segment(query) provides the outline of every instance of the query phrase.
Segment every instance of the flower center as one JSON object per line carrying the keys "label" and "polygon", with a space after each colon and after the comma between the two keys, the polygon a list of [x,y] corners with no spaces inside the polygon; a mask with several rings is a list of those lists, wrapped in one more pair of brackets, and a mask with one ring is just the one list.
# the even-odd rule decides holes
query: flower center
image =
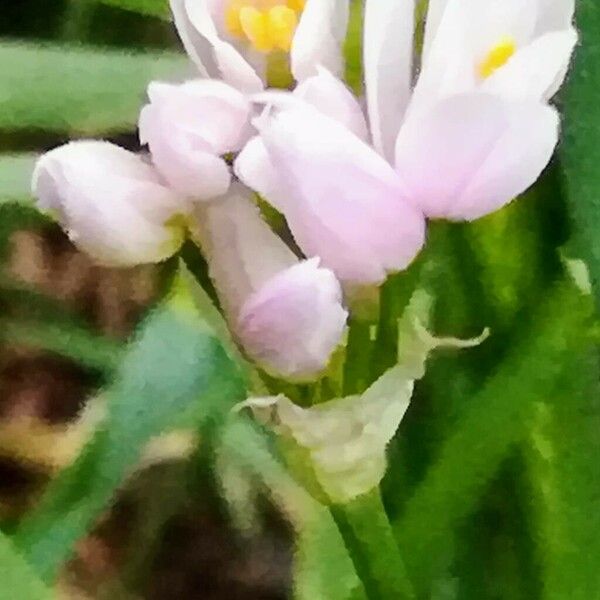
{"label": "flower center", "polygon": [[478,64],[477,71],[481,78],[485,79],[489,77],[498,69],[505,65],[517,50],[515,39],[511,36],[502,36],[498,42],[490,49],[483,60]]}
{"label": "flower center", "polygon": [[225,13],[225,24],[227,29],[232,35],[246,40],[258,51],[267,53],[276,50],[289,51],[299,18],[304,6],[305,0],[230,0]]}

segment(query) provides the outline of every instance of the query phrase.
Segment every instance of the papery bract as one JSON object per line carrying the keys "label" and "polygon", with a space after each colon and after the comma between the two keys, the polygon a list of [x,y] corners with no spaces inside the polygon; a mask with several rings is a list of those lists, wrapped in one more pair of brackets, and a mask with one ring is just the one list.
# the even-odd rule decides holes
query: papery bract
{"label": "papery bract", "polygon": [[240,92],[222,82],[213,80],[195,80],[178,85],[155,82],[148,87],[149,104],[142,108],[139,121],[140,140],[149,146],[153,162],[157,169],[172,188],[181,194],[195,200],[207,200],[226,193],[230,183],[229,168],[221,155],[239,150],[248,137],[250,129],[249,121],[250,109],[249,103]]}
{"label": "papery bract", "polygon": [[319,266],[318,260],[300,261],[263,220],[258,209],[249,196],[249,191],[235,185],[227,197],[197,208],[194,233],[208,260],[210,276],[214,282],[230,326],[248,355],[270,373],[297,381],[315,378],[326,366],[331,354],[340,342],[345,326],[347,314],[342,305],[341,287],[332,272]]}
{"label": "papery bract", "polygon": [[98,262],[106,265],[121,266],[158,262],[171,256],[183,242],[184,230],[175,217],[185,209],[181,199],[163,184],[154,169],[139,156],[107,142],[99,141],[78,141],[61,146],[46,153],[38,161],[32,178],[32,190],[40,208],[53,214],[75,244]]}

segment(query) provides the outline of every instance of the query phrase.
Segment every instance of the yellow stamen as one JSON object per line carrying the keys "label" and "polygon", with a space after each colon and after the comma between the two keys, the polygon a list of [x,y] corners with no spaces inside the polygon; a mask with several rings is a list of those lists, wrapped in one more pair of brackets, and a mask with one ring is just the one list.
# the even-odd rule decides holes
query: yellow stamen
{"label": "yellow stamen", "polygon": [[505,65],[514,54],[516,51],[516,41],[510,36],[503,36],[498,43],[493,46],[484,59],[478,66],[477,70],[479,75],[484,79],[489,77],[498,69]]}
{"label": "yellow stamen", "polygon": [[291,47],[293,37],[297,24],[297,17],[296,12],[290,8],[285,6],[277,6],[270,9],[268,14],[269,24],[269,35],[274,46],[284,51],[289,51]]}
{"label": "yellow stamen", "polygon": [[269,18],[268,13],[263,13],[254,7],[246,6],[240,10],[239,14],[241,26],[246,37],[257,50],[264,52],[270,52],[274,47],[269,30]]}
{"label": "yellow stamen", "polygon": [[281,50],[289,52],[300,15],[306,0],[229,0],[225,13],[225,26],[229,33],[239,38],[245,39],[258,51],[268,53],[274,50]]}

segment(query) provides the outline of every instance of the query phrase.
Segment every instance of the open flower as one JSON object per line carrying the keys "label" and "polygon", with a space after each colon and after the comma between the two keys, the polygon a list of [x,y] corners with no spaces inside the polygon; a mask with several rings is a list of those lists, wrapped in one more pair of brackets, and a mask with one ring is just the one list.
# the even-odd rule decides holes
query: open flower
{"label": "open flower", "polygon": [[318,259],[300,261],[263,220],[257,207],[250,198],[250,191],[236,184],[224,199],[198,206],[192,231],[203,250],[209,265],[209,271],[231,329],[248,355],[270,373],[297,381],[310,380],[326,367],[331,354],[340,342],[348,315],[342,304],[342,294],[340,284],[330,270],[320,267]]}
{"label": "open flower", "polygon": [[[421,213],[430,218],[472,220],[497,210],[533,184],[549,161],[557,141],[559,123],[556,111],[544,103],[540,93],[500,93],[476,85],[444,94],[437,88],[425,102],[412,93],[414,3],[409,1],[393,3],[367,0],[365,18],[364,65],[368,122],[372,147],[367,144],[366,128],[359,103],[338,79],[324,70],[304,81],[295,93],[261,93],[254,100],[275,107],[257,122],[259,137],[252,139],[235,162],[236,173],[245,183],[263,195],[285,215],[295,239],[307,256],[317,256],[342,279],[363,283],[379,283],[388,272],[405,268],[422,247],[424,230]],[[450,0],[445,12],[433,1],[430,12],[435,16],[436,7],[445,15],[455,4]],[[475,67],[463,64],[472,80]],[[446,77],[454,76],[449,57]],[[554,74],[553,82],[565,66],[564,60]],[[443,32],[443,19],[437,34]],[[488,7],[496,2],[480,3]]]}
{"label": "open flower", "polygon": [[154,169],[139,156],[107,142],[99,141],[80,141],[69,143],[49,151],[38,160],[32,179],[32,190],[40,209],[49,212],[56,217],[74,243],[101,264],[116,266],[125,266],[162,261],[175,253],[183,241],[184,229],[176,215],[183,209],[180,198],[162,183]]}
{"label": "open flower", "polygon": [[172,11],[179,35],[186,50],[199,69],[203,76],[221,79],[245,92],[257,92],[263,88],[269,57],[276,53],[290,53],[291,72],[298,81],[314,74],[316,65],[321,64],[335,72],[341,72],[343,64],[341,52],[341,44],[346,32],[349,6],[349,0],[170,0]]}
{"label": "open flower", "polygon": [[549,98],[557,91],[565,76],[572,52],[577,40],[577,34],[572,25],[575,0],[432,0],[429,7],[421,72],[413,100],[414,105],[427,104],[444,95],[477,89],[493,92],[509,98]]}
{"label": "open flower", "polygon": [[248,137],[250,129],[249,120],[250,106],[243,94],[223,82],[214,80],[194,80],[178,85],[156,82],[151,83],[148,88],[149,103],[141,111],[139,121],[140,141],[149,146],[154,165],[171,187],[179,193],[194,200],[208,200],[227,192],[231,179],[229,167],[221,156],[239,150]]}

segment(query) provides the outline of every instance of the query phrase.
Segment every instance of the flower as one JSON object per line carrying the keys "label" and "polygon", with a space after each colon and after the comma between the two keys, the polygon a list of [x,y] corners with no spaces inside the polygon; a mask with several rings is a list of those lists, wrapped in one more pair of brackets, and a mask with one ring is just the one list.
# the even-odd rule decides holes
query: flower
{"label": "flower", "polygon": [[154,169],[139,156],[110,143],[101,141],[76,141],[56,148],[42,155],[36,165],[32,179],[32,190],[39,208],[53,214],[75,244],[101,264],[113,266],[125,266],[162,261],[175,253],[183,241],[184,229],[177,218],[181,208],[180,198],[163,184]]}
{"label": "flower", "polygon": [[195,200],[208,200],[227,192],[231,179],[229,167],[221,155],[238,151],[249,136],[250,128],[249,120],[250,106],[243,94],[222,82],[214,80],[194,80],[177,85],[158,82],[151,83],[148,88],[150,103],[143,107],[139,120],[140,141],[148,144],[154,165],[171,187],[180,194]]}
{"label": "flower", "polygon": [[187,52],[199,69],[202,76],[221,79],[245,92],[257,92],[263,88],[266,77],[266,68],[269,56],[277,52],[290,53],[291,72],[299,82],[314,73],[316,66],[320,64],[337,73],[341,72],[343,64],[341,52],[341,44],[345,35],[348,20],[349,0],[170,0],[171,7],[178,33]]}
{"label": "flower", "polygon": [[[558,139],[559,120],[556,111],[545,103],[541,88],[502,90],[475,81],[476,56],[471,63],[447,57],[445,70],[439,67],[441,81],[425,95],[435,48],[441,41],[450,18],[460,1],[431,2],[429,32],[437,30],[414,92],[411,88],[413,65],[414,2],[404,1],[395,3],[366,0],[364,30],[364,68],[370,145],[359,103],[336,77],[322,68],[291,94],[267,92],[255,95],[253,100],[272,107],[256,123],[260,135],[249,142],[235,163],[236,173],[246,184],[259,192],[284,214],[298,244],[308,256],[317,256],[343,280],[364,283],[380,283],[387,273],[405,268],[419,251],[425,238],[422,216],[455,220],[473,220],[497,210],[532,185],[549,161]],[[555,62],[551,77],[547,69],[540,80],[556,82],[563,72],[573,45],[558,43],[563,59]],[[541,32],[561,22],[555,12],[544,13],[539,2],[534,13]],[[477,2],[486,9],[473,10],[473,19],[488,19],[499,2]],[[472,80],[474,85],[445,90],[445,80]],[[537,63],[533,61],[521,67],[515,87]],[[559,39],[574,38],[572,29],[566,26]],[[498,65],[498,76],[513,64]],[[454,45],[450,50],[460,57],[465,53]],[[571,22],[567,10],[562,19]],[[515,24],[515,19],[502,21]]]}
{"label": "flower", "polygon": [[425,36],[422,69],[413,99],[415,105],[430,103],[440,96],[479,89],[511,98],[551,98],[558,89],[565,76],[572,52],[577,41],[577,34],[572,25],[574,10],[574,0],[434,0],[430,3]]}
{"label": "flower", "polygon": [[327,366],[330,356],[340,342],[345,328],[347,313],[342,304],[341,286],[330,270],[320,267],[318,259],[300,261],[263,220],[257,207],[249,197],[250,192],[238,184],[233,186],[224,199],[197,207],[192,232],[207,257],[210,273],[229,324],[247,355],[272,374],[297,381],[311,380]]}

